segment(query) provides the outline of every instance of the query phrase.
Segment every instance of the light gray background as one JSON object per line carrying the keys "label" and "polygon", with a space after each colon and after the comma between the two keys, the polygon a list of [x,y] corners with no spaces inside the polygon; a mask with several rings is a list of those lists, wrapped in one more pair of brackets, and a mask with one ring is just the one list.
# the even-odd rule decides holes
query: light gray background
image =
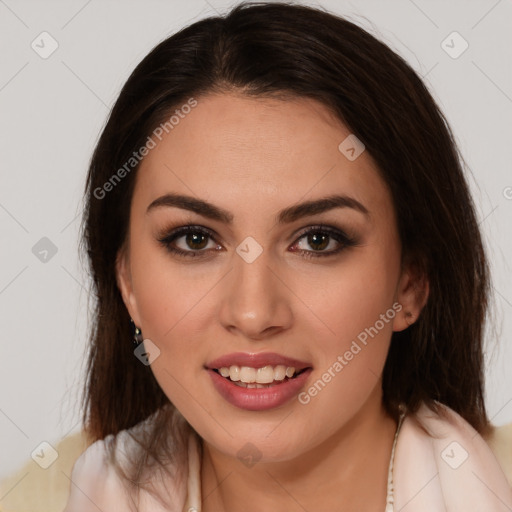
{"label": "light gray background", "polygon": [[[220,0],[155,1],[107,1],[103,0],[41,1],[0,0],[0,155],[0,228],[1,236],[0,295],[1,335],[0,398],[0,478],[20,466],[43,440],[55,445],[63,436],[79,429],[79,393],[82,384],[87,322],[87,274],[80,266],[77,250],[83,184],[90,155],[111,106],[129,73],[154,45],[189,22],[226,10],[233,3]],[[449,120],[474,178],[470,178],[495,277],[495,332],[488,330],[488,410],[496,425],[512,422],[512,302],[510,225],[512,218],[512,149],[511,125],[512,103],[512,5],[510,1],[448,1],[405,0],[348,2],[323,0],[315,4],[344,15],[372,32],[402,55],[425,80]],[[42,59],[30,46],[44,30],[50,33],[60,46],[48,59]],[[455,30],[469,43],[469,48],[457,59],[450,58],[440,44]],[[42,237],[50,238],[58,252],[46,262],[40,261],[31,250]],[[460,41],[447,42],[457,50]]]}

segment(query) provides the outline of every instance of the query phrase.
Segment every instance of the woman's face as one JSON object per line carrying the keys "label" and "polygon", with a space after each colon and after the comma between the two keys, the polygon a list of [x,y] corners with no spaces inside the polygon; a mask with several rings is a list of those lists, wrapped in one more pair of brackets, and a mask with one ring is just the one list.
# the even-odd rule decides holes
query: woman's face
{"label": "woman's face", "polygon": [[[131,208],[127,250],[118,261],[118,281],[130,315],[141,329],[152,358],[159,352],[150,367],[166,395],[207,443],[225,455],[240,456],[252,442],[263,461],[291,460],[319,445],[348,426],[350,421],[364,413],[381,412],[381,376],[393,330],[406,329],[406,310],[415,318],[419,312],[412,295],[411,277],[400,265],[401,248],[391,197],[369,154],[346,137],[351,134],[321,103],[306,99],[283,100],[254,98],[229,93],[200,97],[195,107],[149,151],[138,170]],[[274,383],[269,387],[243,387],[230,379],[253,380],[258,373],[251,369],[236,370],[235,366],[261,369],[258,380]],[[307,370],[295,378],[281,380],[290,362],[284,358],[298,359]],[[229,377],[223,377],[213,369],[232,366]],[[189,232],[171,236],[179,227],[196,226]]]}

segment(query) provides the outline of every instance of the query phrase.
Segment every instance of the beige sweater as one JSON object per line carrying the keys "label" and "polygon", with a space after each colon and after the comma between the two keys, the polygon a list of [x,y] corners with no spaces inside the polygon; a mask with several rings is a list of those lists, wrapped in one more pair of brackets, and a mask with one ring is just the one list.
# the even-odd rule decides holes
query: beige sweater
{"label": "beige sweater", "polygon": [[[59,455],[56,461],[47,469],[43,469],[31,459],[17,472],[0,482],[0,512],[63,512],[68,499],[71,485],[70,476],[75,461],[84,452],[88,445],[82,432],[67,437],[55,446]],[[487,441],[494,453],[512,486],[512,423],[495,429],[492,435]]]}

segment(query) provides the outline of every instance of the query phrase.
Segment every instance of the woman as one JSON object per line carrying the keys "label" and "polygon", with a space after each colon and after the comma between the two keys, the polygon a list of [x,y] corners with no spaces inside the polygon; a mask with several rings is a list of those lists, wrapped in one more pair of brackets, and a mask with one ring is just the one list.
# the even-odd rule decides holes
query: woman
{"label": "woman", "polygon": [[97,300],[85,392],[85,427],[93,443],[74,465],[68,511],[98,510],[257,511],[262,509],[400,511],[467,510],[503,511],[512,508],[512,491],[483,437],[490,427],[484,406],[482,340],[489,288],[488,269],[474,208],[449,127],[420,79],[402,59],[362,29],[329,13],[305,7],[271,3],[237,6],[228,15],[199,21],[159,44],[135,69],[121,92],[95,150],[89,171],[83,242],[89,257]]}

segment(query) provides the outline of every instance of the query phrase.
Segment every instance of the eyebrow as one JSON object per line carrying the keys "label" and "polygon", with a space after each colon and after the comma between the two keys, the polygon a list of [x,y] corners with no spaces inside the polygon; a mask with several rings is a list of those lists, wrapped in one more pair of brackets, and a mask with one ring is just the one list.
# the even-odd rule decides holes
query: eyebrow
{"label": "eyebrow", "polygon": [[[337,208],[350,208],[370,217],[368,209],[361,203],[352,197],[344,195],[331,195],[326,197],[305,202],[285,208],[278,213],[276,217],[276,223],[281,224],[290,223],[302,218],[322,213]],[[162,207],[175,207],[191,211],[207,218],[228,224],[232,224],[234,215],[230,212],[205,201],[194,197],[180,194],[168,193],[154,200],[147,208],[146,213]]]}

